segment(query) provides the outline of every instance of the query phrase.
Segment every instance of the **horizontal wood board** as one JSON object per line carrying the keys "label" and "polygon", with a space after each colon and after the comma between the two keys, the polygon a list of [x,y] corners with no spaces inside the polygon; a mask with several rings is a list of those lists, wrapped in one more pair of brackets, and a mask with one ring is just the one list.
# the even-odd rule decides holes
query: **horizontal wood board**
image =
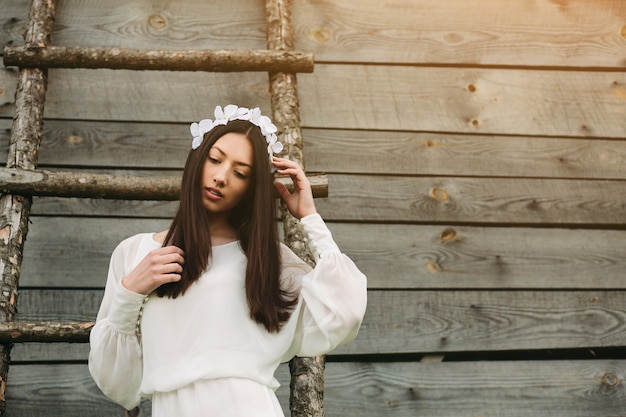
{"label": "horizontal wood board", "polygon": [[[442,68],[399,66],[317,64],[314,74],[303,74],[297,77],[303,126],[321,128],[411,130],[466,133],[625,138],[626,122],[622,116],[626,98],[626,72],[543,71],[514,69]],[[265,113],[269,113],[267,74],[260,73],[224,74],[208,73],[146,72],[122,70],[76,70],[50,69],[45,111],[46,118],[106,120],[192,122],[206,117],[213,105],[233,102],[250,107],[259,106]],[[16,80],[16,70],[0,69],[0,117],[12,117]],[[163,106],[174,101],[176,106]]]}
{"label": "horizontal wood board", "polygon": [[[513,289],[517,288],[572,289],[626,289],[623,266],[626,261],[626,230],[594,230],[454,226],[446,225],[436,226],[365,224],[355,228],[352,224],[330,223],[329,227],[342,250],[352,258],[360,269],[367,275],[369,288],[430,288],[449,289],[470,288]],[[116,244],[134,233],[161,231],[169,226],[168,219],[154,219],[63,217],[32,217],[24,257],[21,281],[22,287],[97,288],[104,286],[110,256]],[[124,206],[130,213],[132,206]]]}
{"label": "horizontal wood board", "polygon": [[[586,1],[514,0],[503,2],[496,0],[483,0],[479,5],[462,0],[421,0],[385,1],[361,0],[340,2],[324,1],[298,1],[293,4],[293,22],[297,49],[313,51],[317,60],[324,62],[376,62],[391,63],[506,66],[624,68],[626,64],[622,51],[626,43],[623,17],[626,13],[626,6],[621,0]],[[265,32],[264,3],[259,1],[235,0],[211,3],[210,9],[200,0],[179,0],[157,3],[146,0],[110,0],[104,3],[96,0],[84,0],[78,3],[60,2],[53,37],[54,44],[74,46],[182,49],[265,49]],[[3,26],[0,32],[0,46],[9,40],[21,44],[28,12],[28,3],[20,0],[4,0],[0,6]],[[207,13],[209,9],[220,13]]]}
{"label": "horizontal wood board", "polygon": [[[314,172],[341,173],[363,173],[364,169],[371,174],[520,177],[548,178],[626,179],[626,140],[582,139],[485,135],[468,135],[415,132],[321,129],[305,129],[303,135],[307,170]],[[150,123],[46,120],[39,157],[40,167],[89,167],[109,169],[170,169],[180,172],[190,149],[189,125],[185,123]],[[0,159],[6,159],[11,127],[11,119],[0,119]]]}
{"label": "horizontal wood board", "polygon": [[562,180],[431,177],[426,178],[390,177],[363,175],[329,176],[329,198],[318,200],[318,206],[328,219],[338,221],[372,221],[465,223],[484,224],[570,224],[623,225],[626,221],[626,181],[574,181]]}
{"label": "horizontal wood board", "polygon": [[[430,364],[414,363],[328,363],[326,370],[324,403],[326,416],[401,417],[457,417],[461,416],[518,417],[548,416],[553,417],[613,417],[622,415],[626,407],[625,385],[619,383],[626,375],[626,365],[624,360],[593,360],[589,361],[500,362],[467,362]],[[123,416],[122,410],[103,396],[90,378],[86,364],[48,366],[42,365],[15,365],[11,367],[7,391],[8,417],[32,417],[45,415],[51,417],[88,417]],[[276,374],[282,386],[276,391],[284,411],[288,413],[288,368],[283,364]],[[149,400],[141,404],[146,416],[151,415]]]}
{"label": "horizontal wood board", "polygon": [[[358,175],[329,175],[329,197],[316,200],[316,205],[326,220],[336,222],[342,221],[498,225],[534,225],[539,226],[556,225],[564,227],[588,227],[592,226],[621,229],[626,222],[626,181],[594,180],[579,181],[571,180],[435,177],[409,177]],[[159,203],[121,202],[112,207],[110,202],[63,200],[42,197],[39,201],[42,207],[36,209],[39,214],[72,214],[141,217],[161,217],[170,218],[177,208],[177,202]],[[138,210],[143,205],[147,211]]]}
{"label": "horizontal wood board", "polygon": [[[589,180],[585,181],[563,180],[436,177],[398,177],[359,175],[330,175],[329,180],[329,198],[316,200],[319,210],[327,220],[336,222],[344,221],[481,224],[592,226],[622,228],[625,221],[624,198],[626,183],[622,181]],[[170,218],[177,206],[176,202],[147,202],[40,198],[35,201],[34,212],[40,215],[65,215],[149,217]]]}
{"label": "horizontal wood board", "polygon": [[567,1],[533,0],[482,0],[478,3],[461,0],[424,0],[386,1],[365,0],[340,2],[326,1],[319,2],[305,1],[293,2],[296,48],[314,51],[317,60],[328,62],[369,62],[465,65],[538,66],[623,68],[626,64],[622,51],[626,43],[623,17],[626,13],[626,5],[618,0],[597,1],[571,0]]}
{"label": "horizontal wood board", "polygon": [[[376,354],[522,350],[613,347],[626,346],[626,291],[520,291],[466,290],[462,291],[402,290],[391,291],[369,290],[368,295],[368,308],[359,334],[354,342],[340,347],[331,354]],[[102,296],[102,290],[52,289],[23,289],[19,295],[17,321],[94,321]]]}

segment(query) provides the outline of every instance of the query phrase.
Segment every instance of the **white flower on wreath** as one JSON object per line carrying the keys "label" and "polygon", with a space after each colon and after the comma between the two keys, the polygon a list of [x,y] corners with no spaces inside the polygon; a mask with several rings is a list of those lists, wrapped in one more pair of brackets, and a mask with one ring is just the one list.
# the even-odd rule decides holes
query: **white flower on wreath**
{"label": "white flower on wreath", "polygon": [[272,133],[267,136],[266,136],[268,144],[267,150],[271,160],[273,154],[277,154],[283,151],[283,145],[282,143],[278,141],[276,133]]}
{"label": "white flower on wreath", "polygon": [[267,151],[271,160],[274,154],[282,153],[283,145],[279,142],[276,134],[278,130],[269,117],[262,115],[259,107],[251,109],[230,104],[223,108],[219,105],[215,107],[214,114],[215,120],[208,119],[204,119],[197,123],[195,122],[190,125],[190,131],[193,138],[192,143],[192,149],[196,149],[201,145],[204,135],[218,125],[226,125],[229,121],[236,120],[243,120],[248,121],[259,127],[263,136],[265,136],[267,144]]}
{"label": "white flower on wreath", "polygon": [[221,106],[216,106],[214,113],[215,119],[213,126],[214,127],[218,125],[226,125],[229,121],[234,120],[248,120],[244,118],[249,111],[247,108],[241,107],[231,104],[225,107],[223,110]]}
{"label": "white flower on wreath", "polygon": [[193,136],[192,145],[192,149],[197,149],[201,144],[203,140],[204,134],[210,131],[214,126],[212,119],[204,119],[197,123],[195,122],[191,124],[190,129],[191,135]]}

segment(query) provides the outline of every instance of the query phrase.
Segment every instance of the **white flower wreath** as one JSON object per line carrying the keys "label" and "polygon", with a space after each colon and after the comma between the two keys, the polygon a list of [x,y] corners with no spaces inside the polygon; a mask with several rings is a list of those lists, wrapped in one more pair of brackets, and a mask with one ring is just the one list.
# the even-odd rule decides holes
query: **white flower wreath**
{"label": "white flower wreath", "polygon": [[262,115],[259,107],[250,109],[232,104],[228,104],[223,110],[221,106],[216,106],[214,113],[215,120],[208,119],[204,119],[197,123],[195,122],[190,125],[190,132],[193,137],[192,144],[192,149],[195,150],[201,145],[205,134],[218,125],[226,125],[229,121],[238,120],[246,120],[257,126],[261,129],[261,133],[265,136],[267,144],[267,151],[271,160],[274,154],[280,153],[283,149],[283,144],[279,142],[276,134],[277,128],[272,122],[269,117]]}

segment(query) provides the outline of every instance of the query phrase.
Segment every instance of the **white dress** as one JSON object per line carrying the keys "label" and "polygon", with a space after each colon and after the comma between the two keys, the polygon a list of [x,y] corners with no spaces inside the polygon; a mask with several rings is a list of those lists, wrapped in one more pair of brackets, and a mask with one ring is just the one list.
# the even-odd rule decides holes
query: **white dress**
{"label": "white dress", "polygon": [[298,304],[279,333],[271,333],[250,318],[244,288],[246,258],[237,241],[214,247],[210,268],[184,294],[175,299],[134,293],[124,288],[120,281],[152,250],[160,247],[151,233],[139,234],[125,240],[113,251],[103,300],[90,339],[89,369],[96,383],[106,396],[130,410],[139,404],[141,397],[151,398],[153,417],[186,417],[209,416],[232,417],[284,417],[274,391],[279,385],[273,374],[279,364],[297,356],[312,356],[326,353],[356,338],[366,307],[366,278],[348,257],[341,253],[320,216],[315,214],[300,220],[310,237],[310,247],[316,259],[316,266],[313,270],[282,244],[282,282],[284,286],[299,293]]}

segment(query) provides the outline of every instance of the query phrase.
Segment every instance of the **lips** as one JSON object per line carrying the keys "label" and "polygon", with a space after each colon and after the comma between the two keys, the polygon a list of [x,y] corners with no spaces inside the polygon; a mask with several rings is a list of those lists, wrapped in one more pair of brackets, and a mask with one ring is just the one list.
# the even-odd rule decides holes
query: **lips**
{"label": "lips", "polygon": [[207,197],[210,199],[215,200],[223,198],[223,194],[218,190],[214,188],[212,188],[208,187],[210,188],[205,188]]}

